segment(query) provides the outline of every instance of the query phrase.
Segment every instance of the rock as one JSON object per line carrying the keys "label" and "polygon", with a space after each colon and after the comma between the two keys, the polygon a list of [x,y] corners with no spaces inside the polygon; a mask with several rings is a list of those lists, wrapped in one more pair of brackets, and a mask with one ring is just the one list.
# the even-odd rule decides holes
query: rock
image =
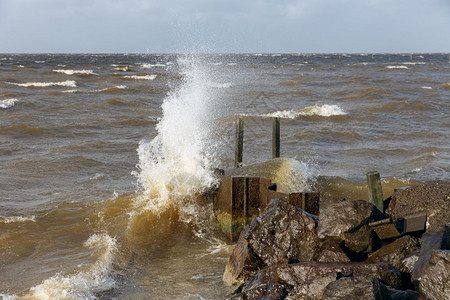
{"label": "rock", "polygon": [[411,273],[411,271],[404,265],[403,260],[404,260],[415,251],[419,249],[420,245],[417,239],[408,235],[406,235],[401,238],[381,248],[375,252],[370,254],[366,262],[384,262],[388,263],[392,265],[401,271]]}
{"label": "rock", "polygon": [[402,263],[405,268],[405,272],[412,274],[416,263],[417,262],[419,257],[420,249],[418,249],[405,258],[402,262]]}
{"label": "rock", "polygon": [[335,263],[329,264],[309,262],[304,263],[288,264],[278,264],[267,267],[259,271],[244,284],[240,297],[246,299],[252,295],[258,295],[258,297],[253,299],[265,299],[274,295],[287,295],[286,299],[320,299],[325,288],[329,283],[341,278],[351,276],[360,277],[358,276],[374,277],[385,283],[398,288],[402,284],[401,280],[401,276],[398,270],[386,263],[375,263],[371,264],[357,263]]}
{"label": "rock", "polygon": [[450,299],[450,250],[432,250],[430,259],[428,265],[424,269],[420,279],[419,289],[422,294],[428,299],[435,300],[446,300]]}
{"label": "rock", "polygon": [[392,300],[425,300],[425,298],[417,292],[412,290],[398,290],[391,288],[388,286],[386,287]]}
{"label": "rock", "polygon": [[325,287],[322,300],[345,300],[349,299],[356,300],[391,300],[390,294],[384,284],[381,283],[378,279],[371,277],[344,277],[336,281],[331,282]]}
{"label": "rock", "polygon": [[340,201],[326,207],[320,214],[318,228],[318,238],[323,239],[329,237],[338,239],[342,239],[345,233],[352,232],[356,230],[365,224],[367,224],[371,219],[378,220],[384,219],[381,212],[372,204],[363,200],[358,200],[356,201]]}
{"label": "rock", "polygon": [[448,241],[450,234],[450,227],[445,226],[438,228],[434,228],[429,232],[425,233],[422,237],[422,244],[420,250],[418,259],[414,266],[414,269],[412,275],[412,280],[420,280],[425,268],[427,267],[429,263],[431,258],[431,254],[433,250],[448,250]]}
{"label": "rock", "polygon": [[316,260],[319,262],[326,263],[341,262],[350,262],[350,260],[343,250],[342,249],[338,244],[330,244],[323,250],[322,251],[318,259]]}
{"label": "rock", "polygon": [[444,225],[449,225],[450,217],[450,211],[448,208],[450,204],[450,182],[444,181],[432,181],[419,185],[415,185],[405,189],[400,189],[396,190],[387,210],[386,213],[394,219],[402,218],[406,216],[422,212],[426,212],[428,217],[428,226],[427,230]]}
{"label": "rock", "polygon": [[282,262],[288,262],[309,261],[314,259],[319,243],[316,232],[317,221],[317,217],[310,214],[289,204],[284,199],[273,199],[268,205],[260,218],[254,218],[250,225],[246,227],[240,236],[236,246],[227,264],[223,279],[228,284],[232,284],[245,281],[250,276],[258,269],[267,265],[271,265]]}

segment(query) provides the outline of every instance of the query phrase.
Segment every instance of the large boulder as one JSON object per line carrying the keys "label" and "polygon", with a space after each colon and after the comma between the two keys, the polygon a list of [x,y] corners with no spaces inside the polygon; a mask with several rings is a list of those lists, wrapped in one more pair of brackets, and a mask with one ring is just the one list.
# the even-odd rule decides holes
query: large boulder
{"label": "large boulder", "polygon": [[305,261],[310,261],[314,259],[319,243],[316,232],[317,222],[317,217],[293,206],[283,199],[273,199],[268,205],[260,218],[255,218],[243,231],[240,236],[236,246],[227,264],[223,279],[228,284],[243,282],[258,269],[264,266],[269,266],[277,263],[281,263]]}
{"label": "large boulder", "polygon": [[[320,299],[326,286],[330,283],[342,277],[361,276],[377,278],[384,283],[397,288],[402,285],[400,272],[389,264],[383,263],[363,264],[365,263],[337,263],[329,264],[321,263],[307,262],[304,263],[272,265],[261,270],[247,282],[243,286],[240,296],[244,299],[265,299],[264,297],[276,294],[287,294],[286,299]],[[256,292],[260,298],[245,298],[249,295],[254,295]]]}
{"label": "large boulder", "polygon": [[450,299],[450,250],[433,250],[428,264],[423,271],[420,281],[419,287],[420,291],[427,299],[436,300],[446,300]]}
{"label": "large boulder", "polygon": [[372,204],[364,200],[350,201],[343,200],[332,204],[321,211],[317,232],[319,237],[324,244],[331,243],[340,243],[347,250],[354,260],[361,260],[353,255],[373,251],[374,245],[374,240],[375,236],[368,224],[371,221],[377,221],[385,218],[383,214]]}
{"label": "large boulder", "polygon": [[394,219],[403,218],[403,217],[421,212],[426,212],[428,217],[428,226],[427,230],[437,226],[449,225],[450,219],[450,210],[448,209],[450,202],[450,182],[446,181],[432,181],[418,185],[414,185],[406,189],[396,190],[387,210],[386,213],[390,215]]}
{"label": "large boulder", "polygon": [[323,293],[322,300],[346,300],[350,299],[355,300],[392,300],[388,291],[384,284],[377,279],[372,277],[344,277],[340,279],[332,282],[326,286]]}
{"label": "large boulder", "polygon": [[342,249],[338,244],[330,244],[324,248],[321,252],[316,262],[329,263],[339,262],[343,263],[350,262],[350,260],[343,250]]}
{"label": "large boulder", "polygon": [[415,238],[408,235],[406,235],[377,250],[376,252],[369,254],[368,258],[365,262],[386,262],[394,266],[398,269],[404,272],[411,273],[408,267],[404,265],[403,261],[408,257],[415,251],[419,249],[420,247],[419,241]]}

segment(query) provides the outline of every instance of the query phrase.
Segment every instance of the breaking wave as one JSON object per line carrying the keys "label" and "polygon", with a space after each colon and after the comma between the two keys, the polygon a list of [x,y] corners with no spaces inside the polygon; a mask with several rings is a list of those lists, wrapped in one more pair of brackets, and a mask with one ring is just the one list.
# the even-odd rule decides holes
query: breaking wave
{"label": "breaking wave", "polygon": [[6,83],[10,84],[23,87],[45,87],[58,86],[73,87],[77,87],[76,82],[72,80],[65,80],[67,81],[59,82],[36,82],[16,83],[8,82]]}
{"label": "breaking wave", "polygon": [[165,64],[155,63],[157,64],[143,63],[145,64],[141,64],[140,67],[140,68],[151,69],[149,68],[162,67],[166,67],[166,65]]}
{"label": "breaking wave", "polygon": [[0,101],[0,108],[2,108],[6,109],[14,106],[15,104],[18,100],[19,99],[12,98],[11,99],[7,99],[3,100]]}
{"label": "breaking wave", "polygon": [[53,72],[66,74],[67,75],[97,75],[92,71],[94,70],[74,70],[66,69],[68,70],[60,69],[56,69],[58,70],[53,70]]}
{"label": "breaking wave", "polygon": [[141,80],[152,80],[156,79],[157,75],[133,75],[131,76],[123,76],[124,79]]}
{"label": "breaking wave", "polygon": [[408,67],[403,65],[395,65],[393,66],[387,66],[384,68],[389,69],[408,69]]}
{"label": "breaking wave", "polygon": [[7,224],[12,223],[31,222],[36,222],[36,218],[33,214],[32,216],[20,216],[4,217],[0,217],[0,223],[4,223]]}
{"label": "breaking wave", "polygon": [[95,92],[105,93],[112,92],[116,92],[127,88],[127,86],[123,85],[117,85],[119,86],[115,86],[102,89],[96,90],[93,91]]}
{"label": "breaking wave", "polygon": [[189,223],[201,219],[200,215],[202,208],[198,205],[195,197],[218,182],[212,171],[217,165],[217,156],[211,139],[213,124],[217,114],[218,100],[218,90],[212,88],[204,83],[215,77],[208,66],[208,63],[195,56],[186,56],[179,59],[183,81],[181,85],[170,93],[164,100],[162,107],[162,116],[156,127],[157,135],[152,141],[141,141],[137,150],[139,155],[138,171],[134,172],[142,191],[142,196],[135,200],[135,214],[141,214],[145,212],[155,215],[164,214],[168,211],[173,210],[179,215],[179,220]]}
{"label": "breaking wave", "polygon": [[41,299],[45,300],[56,299],[98,299],[98,293],[110,290],[115,287],[116,283],[113,276],[115,272],[113,266],[115,253],[117,252],[117,243],[115,239],[106,234],[94,234],[85,242],[83,246],[94,251],[93,255],[98,255],[98,259],[94,263],[84,270],[80,270],[74,274],[57,274],[45,280],[40,284],[31,288],[27,294],[22,297],[14,295],[0,295],[7,299]]}
{"label": "breaking wave", "polygon": [[[341,115],[345,115],[348,113],[343,110],[337,105],[331,105],[325,104],[321,106],[318,105],[310,106],[300,110],[286,110],[278,111],[270,113],[258,115],[258,116],[263,117],[276,117],[294,119],[303,116],[317,116],[328,117]],[[250,116],[245,114],[242,116]]]}

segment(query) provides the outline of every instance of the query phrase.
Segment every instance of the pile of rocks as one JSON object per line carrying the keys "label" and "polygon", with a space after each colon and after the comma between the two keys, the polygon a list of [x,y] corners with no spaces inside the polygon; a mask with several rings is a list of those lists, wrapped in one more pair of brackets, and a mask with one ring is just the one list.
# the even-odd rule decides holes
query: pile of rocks
{"label": "pile of rocks", "polygon": [[[283,199],[273,199],[260,217],[255,218],[243,231],[227,264],[223,279],[229,285],[235,284],[239,286],[231,299],[450,299],[450,230],[449,223],[450,186],[448,182],[439,182],[429,194],[434,200],[429,197],[423,201],[410,200],[418,194],[426,197],[423,191],[429,189],[431,183],[408,189],[409,197],[397,196],[391,201],[388,211],[390,217],[386,216],[368,201],[348,201],[344,200],[334,203],[322,210],[319,218],[293,206]],[[399,226],[403,211],[411,213],[411,204],[414,212],[424,211],[428,216],[436,216],[426,230],[404,233]],[[443,205],[446,211],[442,211]]]}

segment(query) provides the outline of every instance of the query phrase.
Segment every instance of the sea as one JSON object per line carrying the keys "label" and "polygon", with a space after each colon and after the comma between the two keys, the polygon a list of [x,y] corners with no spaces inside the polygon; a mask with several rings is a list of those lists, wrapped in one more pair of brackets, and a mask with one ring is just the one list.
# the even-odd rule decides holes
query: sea
{"label": "sea", "polygon": [[448,53],[434,54],[279,54],[250,53],[246,54],[0,54],[0,299],[226,299],[234,289],[223,284],[222,273],[233,246],[217,228],[210,198],[204,195],[218,186],[217,169],[231,170],[235,163],[236,120],[244,120],[244,146],[242,166],[271,167],[264,163],[272,158],[272,127],[275,116],[280,118],[281,138],[281,156],[291,171],[276,170],[281,181],[297,182],[296,191],[319,191],[324,198],[333,201],[343,197],[367,199],[366,172],[377,171],[381,174],[384,196],[390,196],[394,188],[430,180],[448,180],[450,172],[450,66]]}

